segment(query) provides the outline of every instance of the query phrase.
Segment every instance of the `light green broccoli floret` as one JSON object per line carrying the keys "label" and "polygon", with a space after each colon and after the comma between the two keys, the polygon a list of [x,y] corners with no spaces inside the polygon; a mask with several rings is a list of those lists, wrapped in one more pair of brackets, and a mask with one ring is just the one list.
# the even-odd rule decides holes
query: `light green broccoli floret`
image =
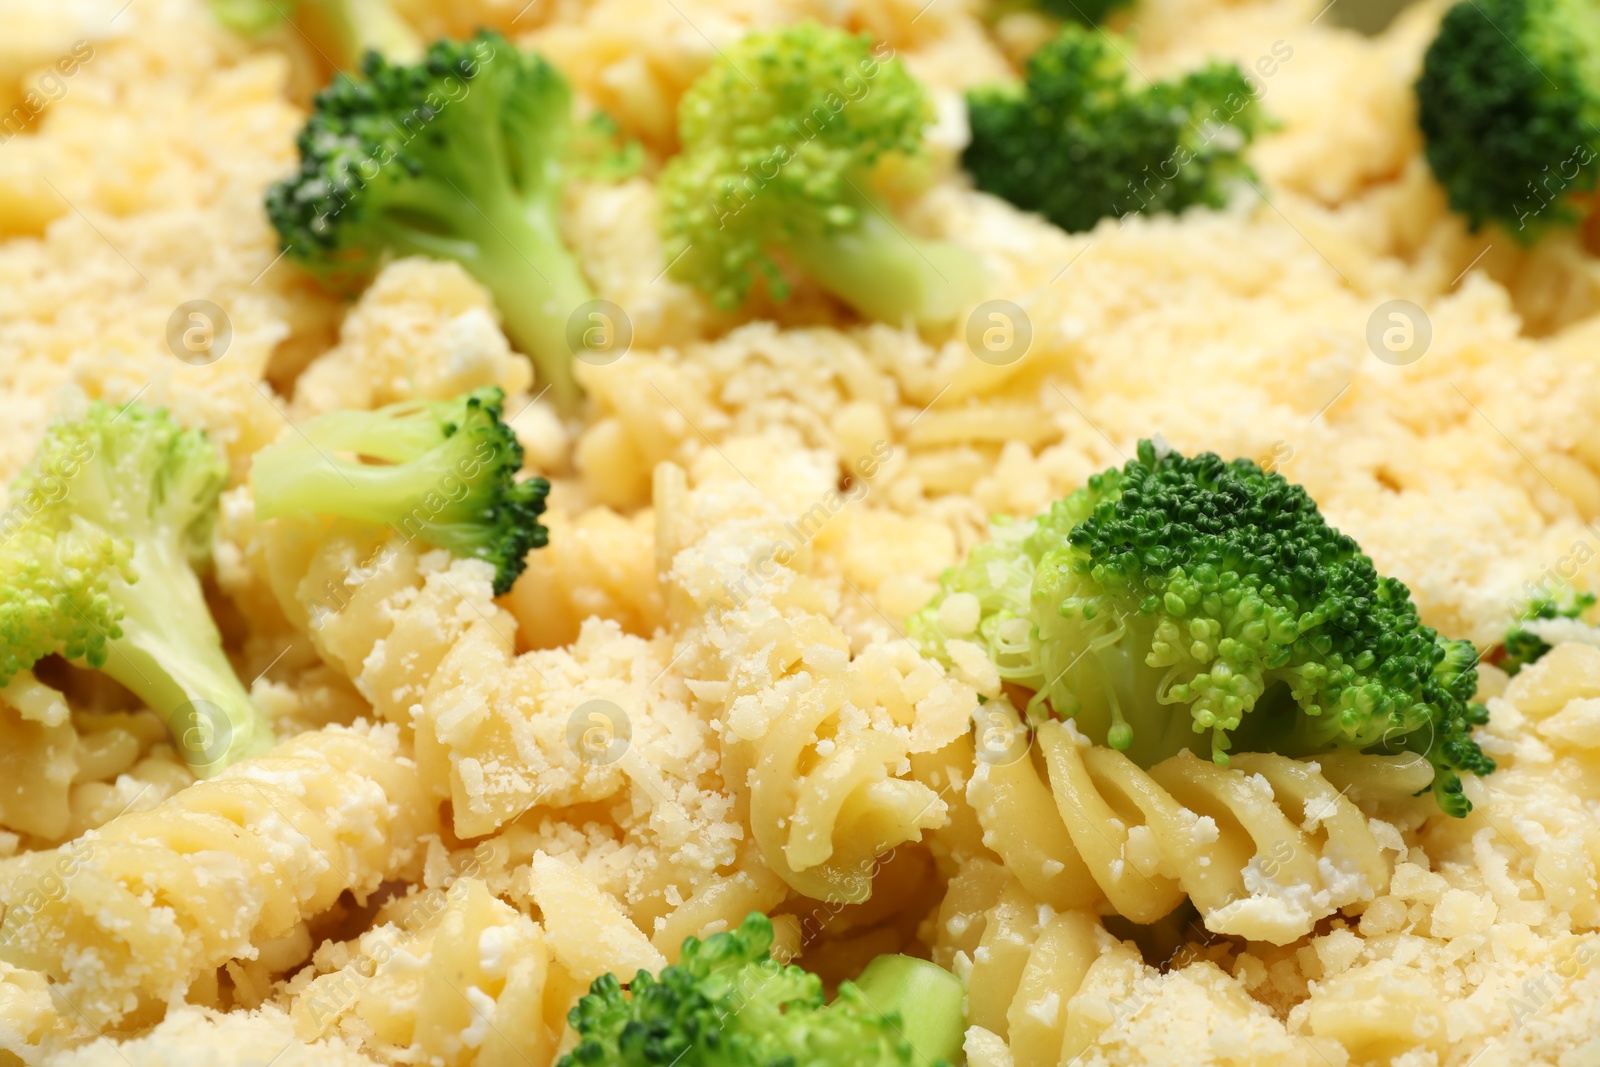
{"label": "light green broccoli floret", "polygon": [[655,976],[641,970],[625,988],[616,975],[601,976],[568,1015],[579,1042],[557,1067],[938,1067],[959,1062],[965,1029],[964,988],[957,978],[930,962],[901,955],[879,956],[852,982],[843,982],[833,1003],[826,1003],[818,976],[770,958],[773,934],[769,919],[753,912],[737,930],[685,941],[679,962]]}
{"label": "light green broccoli floret", "polygon": [[162,717],[189,766],[203,776],[271,746],[274,732],[251,700],[226,657],[195,569],[207,562],[218,495],[228,479],[224,458],[203,432],[182,429],[163,411],[132,404],[117,407],[95,402],[82,419],[52,425],[31,464],[11,485],[10,506],[0,519],[0,686],[52,653],[108,674]]}
{"label": "light green broccoli floret", "polygon": [[459,556],[484,560],[495,568],[494,595],[505,594],[525,568],[527,552],[547,543],[548,530],[539,522],[550,486],[545,478],[516,479],[525,454],[511,427],[502,420],[504,393],[497,387],[484,387],[445,401],[406,401],[375,410],[338,410],[314,417],[255,455],[250,476],[258,518],[267,519],[301,512],[331,515],[390,527],[403,537],[446,549]]}
{"label": "light green broccoli floret", "polygon": [[944,243],[913,238],[874,190],[874,168],[889,158],[914,159],[922,155],[924,130],[934,116],[925,91],[896,60],[876,52],[869,37],[808,23],[749,34],[693,84],[679,105],[681,153],[669,161],[660,178],[667,261],[673,276],[710,294],[719,307],[740,307],[758,279],[777,300],[787,297],[790,285],[778,263],[781,255],[828,291],[867,317],[888,323],[945,324],[958,316],[976,285],[972,256]]}
{"label": "light green broccoli floret", "polygon": [[1461,773],[1488,774],[1495,766],[1469,736],[1487,713],[1474,703],[1477,657],[1470,642],[1446,640],[1421,622],[1405,584],[1380,575],[1352,539],[1328,525],[1305,490],[1245,459],[1227,463],[1211,453],[1186,458],[1146,440],[1126,467],[1104,471],[1030,523],[997,527],[995,537],[944,577],[940,594],[908,624],[928,652],[943,656],[952,638],[984,645],[1006,680],[1033,691],[1029,713],[1071,718],[1093,741],[1121,750],[1145,768],[1185,748],[1226,765],[1230,749],[1310,755],[1338,748],[1421,753],[1435,765],[1433,791],[1443,811],[1463,816],[1471,807],[1462,793]]}

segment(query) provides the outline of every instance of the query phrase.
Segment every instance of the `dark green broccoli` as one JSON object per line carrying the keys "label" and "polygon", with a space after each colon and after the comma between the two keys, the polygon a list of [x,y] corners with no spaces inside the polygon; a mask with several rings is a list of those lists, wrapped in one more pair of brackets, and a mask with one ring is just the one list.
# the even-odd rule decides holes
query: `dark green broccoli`
{"label": "dark green broccoli", "polygon": [[548,530],[539,522],[550,486],[543,477],[516,481],[524,453],[511,427],[502,421],[503,392],[488,386],[447,401],[408,401],[372,411],[344,410],[318,415],[255,455],[250,477],[258,517],[265,519],[306,511],[390,526],[408,540],[415,539],[461,556],[485,560],[495,567],[494,594],[506,593],[524,568],[528,550],[547,544]]}
{"label": "dark green broccoli", "polygon": [[790,289],[774,253],[779,252],[821,286],[869,318],[892,323],[938,324],[956,319],[972,292],[976,278],[971,256],[945,243],[916,240],[905,233],[873,190],[873,169],[887,157],[915,158],[923,152],[923,132],[934,116],[926,94],[897,61],[874,49],[870,38],[808,23],[747,35],[689,89],[679,105],[681,153],[669,162],[660,178],[667,259],[673,276],[710,294],[718,305],[730,310],[742,305],[757,278],[780,300]]}
{"label": "dark green broccoli", "polygon": [[1590,592],[1565,589],[1555,594],[1540,596],[1529,602],[1506,632],[1500,657],[1494,662],[1510,675],[1514,675],[1549,652],[1552,647],[1542,636],[1522,624],[1528,622],[1562,619],[1577,620],[1596,603],[1596,595]]}
{"label": "dark green broccoli", "polygon": [[340,75],[317,96],[311,116],[299,135],[300,171],[270,189],[266,201],[269,217],[296,259],[336,287],[362,283],[386,255],[421,254],[458,261],[492,293],[513,343],[530,356],[558,402],[569,406],[579,395],[571,367],[570,318],[593,295],[574,256],[563,243],[559,222],[560,194],[574,158],[571,91],[562,76],[540,56],[520,51],[499,35],[486,30],[468,41],[436,41],[417,65],[399,65],[374,52],[365,56],[360,81]]}
{"label": "dark green broccoli", "polygon": [[1445,13],[1438,35],[1427,50],[1416,89],[1419,122],[1430,167],[1446,191],[1452,208],[1466,217],[1473,230],[1494,221],[1525,244],[1551,229],[1576,225],[1586,211],[1573,197],[1594,191],[1600,171],[1596,163],[1600,116],[1600,9],[1590,0],[1464,0]]}
{"label": "dark green broccoli", "polygon": [[237,677],[225,653],[195,568],[208,560],[217,500],[229,474],[223,456],[203,432],[182,429],[164,411],[132,404],[116,407],[96,402],[82,419],[52,425],[30,466],[12,483],[9,508],[0,517],[0,688],[44,656],[54,654],[101,671],[123,685],[166,722],[183,757],[197,774],[211,775],[236,760],[262,752],[273,744],[273,730]]}
{"label": "dark green broccoli", "polygon": [[[1462,791],[1461,773],[1488,774],[1495,766],[1469,736],[1487,713],[1474,703],[1477,658],[1470,642],[1444,639],[1421,622],[1404,583],[1381,575],[1352,539],[1329,526],[1305,490],[1243,458],[1229,463],[1209,453],[1187,458],[1145,441],[1128,465],[1099,474],[1031,523],[1002,528],[963,565],[945,574],[937,600],[911,620],[910,631],[932,653],[943,656],[945,640],[959,636],[986,646],[1004,678],[1036,692],[1028,711],[1071,718],[1093,740],[1120,750],[1146,768],[1185,748],[1225,765],[1230,748],[1308,756],[1338,748],[1424,754],[1434,765],[1433,791],[1443,811],[1460,816],[1471,808]],[[951,633],[951,621],[974,617],[971,611],[941,609],[956,595],[976,597],[977,630]]]}
{"label": "dark green broccoli", "polygon": [[1039,0],[1039,7],[1049,14],[1068,22],[1073,22],[1086,26],[1098,26],[1113,12],[1130,4],[1131,0]]}
{"label": "dark green broccoli", "polygon": [[773,927],[765,916],[752,912],[737,930],[686,941],[678,964],[664,968],[658,977],[641,970],[625,988],[615,975],[603,975],[569,1013],[569,1023],[580,1041],[557,1067],[825,1067],[918,1067],[959,1062],[965,1026],[962,982],[932,963],[902,955],[875,958],[855,982],[843,982],[833,1003],[825,1004],[820,978],[798,967],[772,960]]}
{"label": "dark green broccoli", "polygon": [[1052,42],[1029,58],[1023,85],[983,87],[967,93],[971,140],[961,159],[978,188],[1042,215],[1069,232],[1089,231],[1101,218],[1138,213],[1180,212],[1193,206],[1223,207],[1237,182],[1254,179],[1242,151],[1264,126],[1252,84],[1235,65],[1214,63],[1178,79],[1141,86],[1131,84],[1125,60],[1101,32],[1070,25]]}
{"label": "dark green broccoli", "polygon": [[220,24],[246,37],[258,37],[291,21],[298,32],[336,69],[353,68],[368,50],[377,50],[395,62],[412,62],[422,54],[422,40],[394,8],[391,0],[211,0],[211,9]]}

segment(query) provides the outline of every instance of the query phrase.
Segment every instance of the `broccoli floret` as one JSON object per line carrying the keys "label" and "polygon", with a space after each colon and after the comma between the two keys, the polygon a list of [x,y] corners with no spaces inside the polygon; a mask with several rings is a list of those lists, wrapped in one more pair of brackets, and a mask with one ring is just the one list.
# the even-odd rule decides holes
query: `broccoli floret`
{"label": "broccoli floret", "polygon": [[1095,26],[1100,24],[1113,12],[1127,5],[1130,0],[1039,0],[1039,7],[1047,13],[1068,22],[1077,23],[1084,26]]}
{"label": "broccoli floret", "polygon": [[1430,166],[1447,193],[1451,207],[1465,216],[1474,230],[1496,221],[1517,239],[1529,244],[1548,229],[1574,226],[1583,216],[1572,195],[1594,191],[1600,171],[1596,163],[1600,125],[1600,9],[1590,0],[1468,0],[1450,8],[1425,56],[1416,91],[1419,121]]}
{"label": "broccoli floret", "polygon": [[211,8],[219,24],[246,37],[258,37],[290,21],[320,55],[337,70],[354,67],[368,50],[377,50],[396,62],[412,62],[422,54],[422,39],[395,10],[390,0],[212,0]]}
{"label": "broccoli floret", "polygon": [[1185,748],[1226,765],[1230,748],[1305,756],[1338,749],[1423,753],[1434,765],[1433,791],[1442,809],[1456,816],[1470,810],[1459,774],[1488,774],[1494,766],[1469,736],[1487,713],[1473,703],[1477,658],[1470,642],[1444,639],[1421,622],[1404,583],[1381,575],[1352,539],[1329,526],[1305,490],[1243,458],[1228,464],[1210,452],[1189,459],[1146,440],[1127,466],[1099,474],[1030,523],[999,528],[994,539],[944,576],[937,599],[911,620],[911,631],[933,655],[945,656],[945,642],[957,636],[986,646],[1004,679],[1033,691],[1029,714],[1069,717],[1091,738],[1148,767]]}
{"label": "broccoli floret", "polygon": [[95,402],[82,419],[51,426],[31,464],[12,484],[9,507],[0,518],[0,687],[43,657],[54,654],[104,672],[128,689],[166,722],[182,754],[197,774],[210,775],[238,759],[262,752],[273,743],[273,729],[251,700],[227,659],[195,569],[207,561],[218,496],[228,477],[223,456],[203,432],[181,429],[165,411],[132,404],[117,407]]}
{"label": "broccoli floret", "polygon": [[1214,63],[1178,79],[1141,86],[1132,85],[1124,58],[1100,32],[1070,25],[1029,59],[1023,85],[982,87],[967,94],[971,140],[962,161],[978,188],[1042,215],[1069,232],[1089,231],[1103,217],[1142,213],[1180,212],[1195,205],[1223,207],[1236,183],[1254,178],[1242,150],[1265,125],[1250,82],[1235,65]]}
{"label": "broccoli floret", "polygon": [[343,410],[318,415],[255,455],[250,477],[258,518],[267,519],[294,513],[312,512],[390,526],[408,540],[415,539],[462,556],[485,560],[495,567],[494,594],[506,593],[524,569],[528,550],[547,544],[548,530],[537,521],[544,510],[550,483],[540,477],[517,482],[524,452],[511,427],[502,421],[504,393],[497,387],[484,387],[447,401],[409,401],[371,411]]}
{"label": "broccoli floret", "polygon": [[317,96],[311,116],[297,138],[301,161],[298,173],[268,190],[266,210],[293,257],[336,287],[362,283],[386,255],[421,254],[458,261],[493,294],[512,342],[530,356],[559,404],[571,405],[579,393],[572,372],[568,320],[592,295],[579,265],[560,237],[559,205],[573,138],[571,91],[562,76],[540,56],[520,51],[499,35],[486,30],[468,41],[436,41],[417,65],[401,65],[369,52],[360,81],[340,75]]}
{"label": "broccoli floret", "polygon": [[752,912],[737,930],[685,941],[679,962],[654,976],[641,969],[626,990],[615,975],[602,975],[569,1014],[569,1021],[580,1041],[557,1067],[873,1067],[916,1067],[959,1062],[965,1025],[962,983],[932,963],[904,956],[878,956],[855,981],[842,983],[835,1001],[825,1005],[821,981],[815,974],[771,959],[772,925],[764,915]]}
{"label": "broccoli floret", "polygon": [[1513,676],[1548,653],[1552,647],[1534,628],[1530,629],[1524,623],[1561,619],[1576,620],[1596,604],[1597,599],[1594,593],[1569,589],[1564,589],[1557,593],[1538,597],[1529,602],[1516,620],[1507,630],[1499,657],[1495,661],[1496,665]]}
{"label": "broccoli floret", "polygon": [[667,258],[673,276],[708,293],[725,310],[741,306],[758,277],[775,299],[785,299],[790,288],[774,254],[780,253],[822,287],[869,318],[892,323],[939,324],[955,319],[976,282],[971,256],[947,244],[909,237],[873,189],[873,169],[887,158],[916,159],[922,154],[924,128],[934,119],[928,97],[898,62],[875,51],[869,38],[809,23],[747,35],[691,87],[680,102],[681,153],[668,163],[660,179]]}

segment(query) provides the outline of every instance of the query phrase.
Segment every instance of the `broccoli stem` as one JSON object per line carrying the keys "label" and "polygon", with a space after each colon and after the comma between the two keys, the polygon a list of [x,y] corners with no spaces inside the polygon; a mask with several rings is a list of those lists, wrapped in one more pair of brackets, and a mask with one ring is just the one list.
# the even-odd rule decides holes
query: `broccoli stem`
{"label": "broccoli stem", "polygon": [[852,181],[840,202],[853,210],[859,222],[854,227],[829,236],[799,236],[787,245],[792,257],[803,270],[827,290],[871,319],[896,325],[910,319],[920,326],[936,326],[956,319],[966,298],[978,285],[978,272],[970,254],[944,242],[915,240],[892,223],[888,211]]}
{"label": "broccoli stem", "polygon": [[104,672],[126,687],[163,719],[186,762],[200,777],[209,777],[235,761],[262,753],[275,743],[273,728],[242,686],[224,652],[200,584],[180,546],[163,539],[139,539],[135,544],[131,566],[140,579],[132,584],[115,581],[112,594],[125,613],[121,621],[122,636],[109,641]]}
{"label": "broccoli stem", "polygon": [[1078,729],[1093,741],[1119,750],[1145,769],[1186,748],[1209,760],[1212,754],[1206,736],[1196,731],[1188,714],[1174,714],[1172,705],[1161,700],[1168,687],[1167,668],[1151,668],[1146,662],[1155,634],[1155,620],[1135,613],[1111,621],[1047,618],[1039,629],[1045,652],[1045,668],[1053,682],[1038,691],[1034,703],[1040,706],[1048,698],[1062,714],[1071,716]]}
{"label": "broccoli stem", "polygon": [[[397,250],[459,261],[492,295],[511,343],[531,359],[557,406],[570,411],[582,396],[572,370],[573,350],[568,341],[568,322],[574,310],[594,297],[577,261],[562,240],[555,205],[523,202],[511,195],[470,197],[464,206],[455,190],[419,193],[418,202],[433,219],[430,228],[420,228],[407,217],[395,230],[392,241]],[[452,205],[440,213],[439,204]]]}
{"label": "broccoli stem", "polygon": [[[472,459],[464,445],[459,455],[448,449],[439,454],[436,462],[414,465],[369,464],[356,461],[343,461],[320,452],[308,443],[290,439],[283,448],[261,451],[254,460],[251,479],[256,493],[258,517],[271,518],[302,512],[333,514],[371,524],[400,528],[416,508],[423,507],[429,494],[445,494],[451,478],[456,475],[455,461]],[[360,448],[363,453],[382,459],[393,458]],[[331,447],[341,447],[342,441],[323,439]]]}
{"label": "broccoli stem", "polygon": [[[305,441],[288,439],[283,446],[257,453],[252,472],[259,518],[273,518],[302,512],[330,514],[390,528],[408,540],[418,537],[463,557],[475,556],[485,537],[476,514],[466,521],[450,521],[474,491],[463,487],[462,473],[488,462],[479,442],[467,435],[454,435],[419,459],[393,464],[372,464],[330,456]],[[323,416],[316,435],[324,447],[352,450],[378,459],[399,460],[406,455],[386,446],[401,444],[408,431],[438,432],[428,419],[376,421],[365,412],[336,412]]]}
{"label": "broccoli stem", "polygon": [[320,9],[321,16],[328,20],[346,63],[356,66],[367,49],[377,50],[392,62],[411,63],[420,59],[424,47],[422,39],[394,10],[389,0],[318,0],[307,5],[313,10]]}
{"label": "broccoli stem", "polygon": [[1174,714],[1172,706],[1161,702],[1166,670],[1149,667],[1144,660],[1149,651],[1147,631],[1155,627],[1145,619],[1129,620],[1136,636],[1129,642],[1095,646],[1086,662],[1104,688],[1105,708],[1078,719],[1079,728],[1097,741],[1101,740],[1100,727],[1104,728],[1104,744],[1123,752],[1138,765],[1147,768],[1187,748],[1203,758],[1213,757],[1205,734],[1194,729],[1192,721],[1186,714]]}
{"label": "broccoli stem", "polygon": [[511,224],[499,224],[500,233],[491,235],[479,245],[484,252],[482,273],[477,276],[493,294],[511,340],[532,359],[555,404],[565,410],[573,409],[582,395],[572,369],[574,352],[568,341],[568,321],[575,310],[594,296],[576,261],[563,242],[554,213],[530,210],[514,214]]}
{"label": "broccoli stem", "polygon": [[931,962],[903,955],[881,955],[871,961],[853,983],[871,1007],[883,1014],[896,1013],[899,1017],[903,1035],[916,1049],[918,1067],[939,1063],[960,1063],[963,1056],[963,1044],[966,1027],[965,990],[962,982],[949,972]]}

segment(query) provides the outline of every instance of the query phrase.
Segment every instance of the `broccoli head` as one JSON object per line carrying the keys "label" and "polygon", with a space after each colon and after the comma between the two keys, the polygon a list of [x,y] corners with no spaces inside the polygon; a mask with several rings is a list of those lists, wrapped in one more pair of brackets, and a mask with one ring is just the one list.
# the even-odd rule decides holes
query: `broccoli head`
{"label": "broccoli head", "polygon": [[298,136],[299,172],[268,190],[268,214],[294,258],[337,288],[362,283],[386,256],[419,254],[457,261],[493,294],[511,341],[531,357],[557,402],[570,405],[577,397],[568,327],[572,313],[593,296],[577,262],[563,242],[558,221],[561,192],[572,161],[573,128],[571,90],[559,73],[538,55],[520,51],[499,35],[486,30],[468,41],[436,41],[416,65],[397,64],[374,52],[365,57],[360,80],[340,75],[316,97],[311,116]]}
{"label": "broccoli head", "polygon": [[166,412],[133,404],[117,407],[96,402],[83,418],[51,426],[30,466],[12,483],[9,507],[0,518],[0,686],[52,653],[103,672],[123,685],[166,722],[184,758],[198,774],[212,774],[237,759],[262,752],[274,742],[271,726],[255,707],[227,659],[195,569],[207,561],[218,496],[228,477],[224,458],[203,432],[181,429]]}
{"label": "broccoli head", "polygon": [[1597,601],[1596,595],[1590,592],[1564,589],[1557,593],[1538,597],[1529,602],[1508,629],[1495,664],[1513,676],[1548,653],[1553,646],[1545,638],[1553,635],[1543,623],[1560,620],[1568,623],[1578,621]]}
{"label": "broccoli head", "polygon": [[1583,218],[1573,195],[1593,192],[1600,174],[1595,145],[1600,136],[1600,10],[1591,0],[1468,0],[1450,8],[1426,53],[1416,89],[1419,125],[1425,140],[1425,154],[1453,209],[1464,215],[1474,230],[1493,221],[1527,244],[1552,228],[1571,227]]}
{"label": "broccoli head", "polygon": [[938,324],[955,319],[975,281],[969,256],[944,243],[918,240],[905,233],[873,190],[873,168],[890,157],[919,157],[925,129],[934,117],[926,94],[897,61],[874,49],[869,37],[807,23],[748,35],[691,87],[679,104],[681,152],[666,165],[660,181],[667,257],[673,276],[710,294],[718,305],[730,310],[742,304],[758,277],[776,299],[784,299],[790,289],[774,254],[779,252],[828,291],[873,320]]}
{"label": "broccoli head", "polygon": [[1068,22],[1073,22],[1086,26],[1097,26],[1115,11],[1127,5],[1130,0],[1040,0],[1039,7],[1047,13]]}
{"label": "broccoli head", "polygon": [[1092,229],[1101,218],[1134,212],[1173,213],[1195,206],[1224,207],[1235,183],[1254,177],[1242,151],[1264,125],[1251,83],[1235,65],[1214,63],[1175,80],[1140,86],[1131,83],[1126,63],[1111,42],[1099,32],[1072,25],[1029,59],[1023,85],[982,87],[967,94],[971,139],[962,161],[978,188],[1042,215],[1071,233]]}
{"label": "broccoli head", "polygon": [[305,511],[390,526],[407,540],[415,539],[462,556],[485,560],[495,567],[494,594],[506,593],[523,570],[528,550],[546,545],[548,531],[539,521],[550,485],[543,477],[517,481],[524,453],[511,427],[502,421],[504,393],[497,387],[484,387],[448,401],[409,401],[372,411],[344,410],[318,415],[255,455],[250,477],[258,517],[266,519]]}
{"label": "broccoli head", "polygon": [[825,1005],[820,978],[798,967],[772,960],[773,927],[765,916],[752,912],[737,930],[685,941],[678,964],[664,968],[658,977],[640,970],[626,990],[615,975],[601,976],[568,1015],[579,1042],[557,1067],[881,1067],[922,1067],[959,1061],[965,1025],[962,982],[932,963],[904,956],[882,956],[874,960],[855,982],[842,982],[835,1001]]}
{"label": "broccoli head", "polygon": [[1470,809],[1459,775],[1489,773],[1494,766],[1469,735],[1487,714],[1474,703],[1477,659],[1470,642],[1445,640],[1421,622],[1404,583],[1381,575],[1352,539],[1329,526],[1305,490],[1245,459],[1228,463],[1209,453],[1187,458],[1146,440],[1126,466],[1099,474],[1030,523],[998,528],[997,537],[944,577],[938,598],[910,621],[913,634],[934,654],[945,655],[945,642],[956,636],[985,646],[1005,679],[1034,691],[1029,714],[1069,717],[1093,740],[1123,751],[1146,768],[1185,748],[1226,765],[1230,748],[1305,756],[1340,748],[1423,754],[1435,767],[1433,791],[1443,811],[1460,816]]}

